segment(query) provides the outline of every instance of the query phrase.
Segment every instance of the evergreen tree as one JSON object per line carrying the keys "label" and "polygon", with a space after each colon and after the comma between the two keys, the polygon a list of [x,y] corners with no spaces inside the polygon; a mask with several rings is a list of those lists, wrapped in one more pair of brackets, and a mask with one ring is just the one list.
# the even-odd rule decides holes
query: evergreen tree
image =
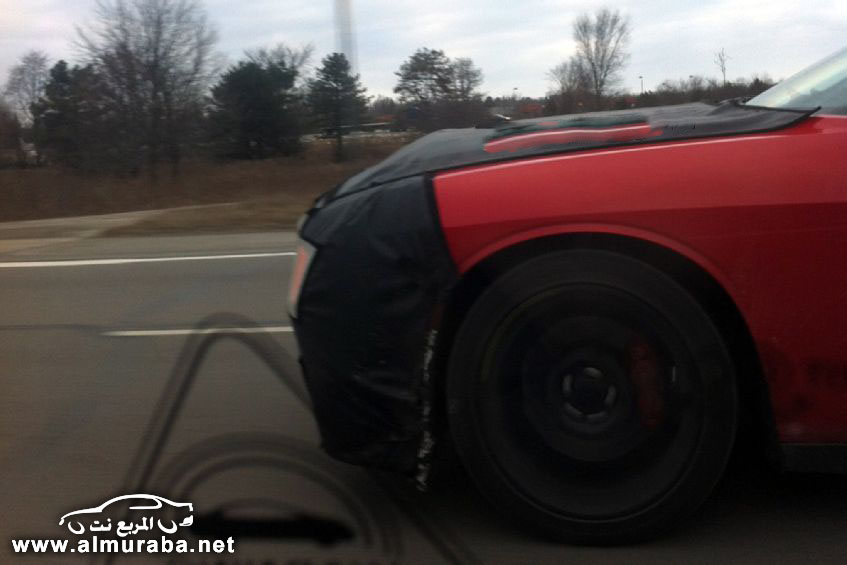
{"label": "evergreen tree", "polygon": [[220,155],[235,158],[263,158],[280,154],[291,154],[299,149],[300,124],[293,109],[296,97],[294,90],[297,68],[286,65],[284,61],[267,59],[263,61],[253,60],[242,61],[227,71],[212,89],[211,109],[209,115],[212,139]]}
{"label": "evergreen tree", "polygon": [[15,113],[0,98],[0,168],[7,166],[20,161],[20,142],[22,130],[19,120]]}
{"label": "evergreen tree", "polygon": [[343,127],[352,123],[365,111],[368,99],[365,95],[366,89],[361,86],[358,75],[351,75],[350,66],[345,56],[340,53],[333,53],[324,58],[315,78],[309,82],[307,98],[312,111],[334,135],[336,141],[335,158],[339,161],[343,159]]}
{"label": "evergreen tree", "polygon": [[118,117],[109,104],[105,85],[102,79],[92,67],[69,66],[65,61],[60,61],[50,69],[50,76],[41,99],[33,105],[33,135],[40,154],[46,155],[51,162],[84,171],[110,169],[124,171],[125,158],[133,149],[122,144],[123,134]]}

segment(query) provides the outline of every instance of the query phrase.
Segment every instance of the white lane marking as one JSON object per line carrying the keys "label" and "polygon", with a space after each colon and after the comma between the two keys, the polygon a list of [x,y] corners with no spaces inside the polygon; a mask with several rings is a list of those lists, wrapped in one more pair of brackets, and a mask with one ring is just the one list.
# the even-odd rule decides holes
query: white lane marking
{"label": "white lane marking", "polygon": [[269,327],[225,328],[214,328],[198,329],[194,328],[174,329],[152,330],[135,330],[113,331],[104,332],[100,335],[112,337],[143,337],[166,336],[204,335],[216,333],[243,333],[247,334],[262,333],[290,333],[294,331],[292,326],[267,326]]}
{"label": "white lane marking", "polygon": [[34,268],[57,267],[97,266],[110,265],[122,265],[140,263],[215,260],[260,258],[274,257],[296,256],[296,252],[274,252],[272,253],[230,254],[222,255],[185,256],[165,257],[99,259],[43,261],[32,261],[0,262],[0,268]]}

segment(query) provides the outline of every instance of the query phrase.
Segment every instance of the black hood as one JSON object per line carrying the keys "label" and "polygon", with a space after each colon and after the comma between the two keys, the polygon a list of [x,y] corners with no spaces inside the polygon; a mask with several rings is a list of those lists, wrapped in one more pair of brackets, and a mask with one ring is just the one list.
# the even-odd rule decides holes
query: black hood
{"label": "black hood", "polygon": [[[335,190],[333,196],[340,196],[402,178],[474,165],[521,158],[589,149],[707,137],[757,133],[785,128],[806,118],[817,110],[789,110],[748,106],[732,100],[716,105],[698,103],[639,109],[555,116],[508,122],[496,128],[474,128],[441,130],[427,135],[404,147],[380,163],[352,177]],[[533,138],[541,141],[522,146],[518,143],[509,146],[511,140],[520,142]],[[580,133],[574,137],[562,136],[556,139],[557,132],[572,132],[576,130]],[[633,133],[622,138],[616,133],[626,129]]]}

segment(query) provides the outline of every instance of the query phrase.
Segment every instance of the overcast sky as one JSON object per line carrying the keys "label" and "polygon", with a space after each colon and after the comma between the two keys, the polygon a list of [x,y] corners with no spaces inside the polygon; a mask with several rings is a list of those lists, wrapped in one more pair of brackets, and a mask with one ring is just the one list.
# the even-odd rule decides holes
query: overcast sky
{"label": "overcast sky", "polygon": [[[645,90],[652,88],[665,79],[685,78],[692,74],[719,76],[713,56],[722,46],[730,57],[727,70],[730,78],[766,73],[776,79],[783,78],[847,44],[847,0],[673,0],[622,0],[604,3],[574,0],[523,0],[519,2],[495,0],[352,0],[359,72],[370,94],[390,94],[395,82],[394,72],[411,53],[423,46],[444,50],[449,57],[469,57],[485,72],[482,90],[491,95],[510,95],[516,86],[520,95],[541,96],[550,88],[545,71],[574,53],[571,31],[574,18],[581,12],[592,11],[603,5],[619,9],[631,18],[630,60],[623,74],[625,87],[636,92],[640,89],[638,76],[643,74]],[[209,15],[220,35],[219,49],[232,63],[248,48],[285,43],[292,46],[314,43],[317,59],[336,49],[333,16],[333,0],[205,0]],[[8,70],[23,53],[33,48],[45,51],[54,60],[76,58],[72,44],[75,25],[84,25],[94,9],[95,0],[0,0],[0,81],[5,82]]]}

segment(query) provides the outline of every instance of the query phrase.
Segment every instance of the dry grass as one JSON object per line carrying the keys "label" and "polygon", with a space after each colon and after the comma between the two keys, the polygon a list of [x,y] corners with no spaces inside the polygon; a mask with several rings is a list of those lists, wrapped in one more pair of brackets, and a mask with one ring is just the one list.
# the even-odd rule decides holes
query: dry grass
{"label": "dry grass", "polygon": [[0,192],[3,204],[0,208],[0,221],[95,214],[209,204],[231,203],[199,210],[179,210],[164,212],[139,224],[122,229],[120,233],[174,232],[178,231],[278,229],[288,228],[319,194],[333,187],[351,175],[379,161],[407,142],[409,138],[361,138],[349,143],[349,159],[341,163],[331,162],[332,147],[328,142],[312,142],[300,156],[265,160],[217,163],[199,162],[185,164],[180,175],[174,179],[164,173],[157,183],[148,178],[117,178],[113,176],[87,176],[52,168],[16,170],[12,169],[0,170]]}
{"label": "dry grass", "polygon": [[300,217],[309,207],[315,198],[310,195],[296,195],[283,194],[272,197],[249,200],[235,203],[167,210],[129,225],[112,228],[100,235],[113,237],[119,236],[161,235],[183,233],[208,233],[292,230]]}

